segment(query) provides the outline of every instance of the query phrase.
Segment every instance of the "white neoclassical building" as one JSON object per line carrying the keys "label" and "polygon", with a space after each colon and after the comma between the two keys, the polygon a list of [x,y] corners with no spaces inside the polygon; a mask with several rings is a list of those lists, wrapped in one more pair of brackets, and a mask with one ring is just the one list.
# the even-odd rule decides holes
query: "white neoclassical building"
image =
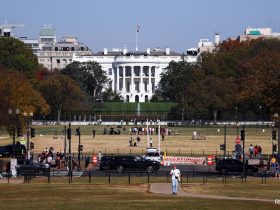
{"label": "white neoclassical building", "polygon": [[99,52],[89,56],[83,55],[79,56],[73,55],[73,61],[84,62],[94,61],[99,63],[107,74],[111,81],[109,84],[113,91],[120,94],[123,98],[125,102],[148,102],[154,93],[160,80],[160,75],[172,60],[177,62],[182,60],[183,54],[173,52],[168,48],[163,50],[158,48],[153,50],[148,49],[145,51],[139,51],[129,52],[125,47],[123,50],[115,49],[109,52],[105,47],[103,52]]}

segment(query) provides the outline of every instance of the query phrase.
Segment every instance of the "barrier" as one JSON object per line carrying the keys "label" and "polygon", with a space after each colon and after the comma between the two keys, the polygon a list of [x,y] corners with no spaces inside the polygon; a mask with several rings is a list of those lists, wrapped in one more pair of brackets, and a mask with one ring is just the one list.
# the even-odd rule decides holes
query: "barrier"
{"label": "barrier", "polygon": [[98,161],[97,160],[97,155],[93,155],[92,160],[93,165],[97,165]]}
{"label": "barrier", "polygon": [[171,156],[166,156],[165,161],[171,164],[192,165],[204,165],[206,161],[206,158],[204,157],[187,157]]}
{"label": "barrier", "polygon": [[170,166],[171,164],[171,162],[169,161],[164,160],[163,163],[164,166]]}
{"label": "barrier", "polygon": [[215,160],[215,156],[211,155],[210,154],[207,158],[207,165],[214,165]]}

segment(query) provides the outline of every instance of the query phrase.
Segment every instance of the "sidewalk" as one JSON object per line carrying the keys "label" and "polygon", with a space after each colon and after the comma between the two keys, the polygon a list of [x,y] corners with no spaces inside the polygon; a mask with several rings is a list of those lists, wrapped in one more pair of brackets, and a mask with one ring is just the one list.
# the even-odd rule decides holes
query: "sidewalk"
{"label": "sidewalk", "polygon": [[[177,196],[183,196],[197,198],[213,199],[226,200],[231,200],[248,201],[252,201],[267,202],[274,203],[275,201],[271,199],[252,198],[236,197],[222,196],[214,195],[210,195],[194,194],[185,192],[181,187],[182,186],[178,186],[178,192]],[[171,184],[172,183],[152,183],[151,185],[150,183],[150,188],[149,190],[150,192],[156,194],[165,195],[175,196],[173,195],[172,195]]]}
{"label": "sidewalk", "polygon": [[[10,184],[17,184],[24,183],[24,179],[22,178],[10,178],[9,181]],[[4,178],[0,179],[0,184],[8,184],[8,179],[7,178]]]}

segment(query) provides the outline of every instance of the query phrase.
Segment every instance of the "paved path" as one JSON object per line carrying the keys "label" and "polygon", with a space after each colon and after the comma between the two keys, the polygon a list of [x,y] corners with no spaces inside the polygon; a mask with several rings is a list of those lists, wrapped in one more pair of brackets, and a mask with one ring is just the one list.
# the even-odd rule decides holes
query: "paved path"
{"label": "paved path", "polygon": [[[184,192],[180,185],[178,189],[178,195],[176,196],[183,196],[197,198],[216,199],[226,200],[230,200],[249,201],[254,201],[267,202],[274,203],[275,201],[271,199],[252,198],[236,197],[223,196],[213,195],[209,195],[195,194],[186,192]],[[172,196],[171,193],[172,193],[171,184],[172,183],[154,183],[150,184],[150,192],[155,194],[168,195]]]}
{"label": "paved path", "polygon": [[0,184],[12,183],[15,184],[24,183],[24,179],[22,178],[11,178],[8,180],[7,178],[3,178],[1,179],[0,180]]}

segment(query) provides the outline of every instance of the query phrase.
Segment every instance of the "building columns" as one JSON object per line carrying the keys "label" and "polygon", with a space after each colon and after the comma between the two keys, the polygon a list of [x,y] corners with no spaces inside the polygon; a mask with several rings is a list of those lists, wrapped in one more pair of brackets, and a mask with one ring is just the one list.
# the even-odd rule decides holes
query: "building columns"
{"label": "building columns", "polygon": [[125,80],[125,66],[121,66],[123,67],[123,81],[122,92],[125,93],[126,92],[125,87],[126,87]]}
{"label": "building columns", "polygon": [[119,90],[119,74],[120,70],[119,72],[120,67],[118,65],[116,73],[117,74],[116,77],[116,91],[118,94]]}
{"label": "building columns", "polygon": [[148,80],[148,85],[149,83],[148,88],[148,93],[151,94],[152,94],[152,89],[151,76],[151,68],[149,65],[148,68],[149,66],[148,71],[148,77],[149,75]]}
{"label": "building columns", "polygon": [[143,76],[143,66],[140,66],[140,82],[139,87],[140,93],[143,93],[144,91]]}
{"label": "building columns", "polygon": [[130,93],[133,93],[135,91],[134,76],[134,66],[131,66],[131,80],[130,89]]}

